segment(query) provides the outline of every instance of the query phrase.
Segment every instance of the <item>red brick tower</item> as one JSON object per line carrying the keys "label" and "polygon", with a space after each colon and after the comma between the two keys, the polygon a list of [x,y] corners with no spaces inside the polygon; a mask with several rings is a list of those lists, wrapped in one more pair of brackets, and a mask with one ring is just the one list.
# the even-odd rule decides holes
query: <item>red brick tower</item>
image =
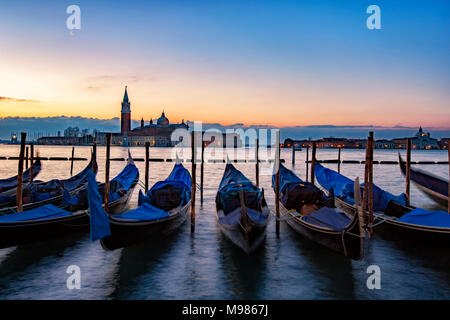
{"label": "red brick tower", "polygon": [[125,88],[125,92],[123,100],[121,106],[122,104],[121,115],[121,133],[122,135],[130,131],[131,129],[131,114],[130,103],[128,98],[127,89],[127,85]]}

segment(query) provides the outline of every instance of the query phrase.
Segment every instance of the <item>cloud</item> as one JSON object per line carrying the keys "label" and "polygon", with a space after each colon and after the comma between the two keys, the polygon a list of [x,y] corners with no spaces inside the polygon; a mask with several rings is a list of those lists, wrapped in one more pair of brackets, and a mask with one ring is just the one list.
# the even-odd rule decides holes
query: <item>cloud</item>
{"label": "cloud", "polygon": [[0,96],[0,102],[27,102],[31,103],[40,102],[37,100],[25,99],[21,99],[17,98],[9,97]]}

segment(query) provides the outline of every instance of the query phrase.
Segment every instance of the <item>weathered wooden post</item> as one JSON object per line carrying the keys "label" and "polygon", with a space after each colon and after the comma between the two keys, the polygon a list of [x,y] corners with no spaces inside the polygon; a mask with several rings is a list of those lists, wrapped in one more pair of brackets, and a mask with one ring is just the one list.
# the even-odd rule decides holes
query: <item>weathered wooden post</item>
{"label": "weathered wooden post", "polygon": [[340,173],[341,163],[341,146],[339,146],[338,149],[338,173]]}
{"label": "weathered wooden post", "polygon": [[191,172],[192,177],[191,192],[191,232],[193,233],[195,230],[195,205],[196,183],[196,164],[195,160],[196,160],[195,139],[195,132],[194,130],[191,134],[191,167],[192,165]]}
{"label": "weathered wooden post", "polygon": [[317,147],[316,142],[313,142],[312,151],[311,168],[311,180],[310,180],[313,185],[315,182],[315,169],[316,155],[316,151]]}
{"label": "weathered wooden post", "polygon": [[75,147],[72,147],[72,151],[71,164],[70,174],[71,176],[73,175],[73,171],[74,157],[74,153]]}
{"label": "weathered wooden post", "polygon": [[280,133],[278,129],[276,132],[276,144],[277,142],[276,149],[275,162],[274,162],[276,178],[275,185],[275,198],[276,218],[276,233],[277,237],[279,237],[280,231],[280,208],[279,203],[280,195]]}
{"label": "weathered wooden post", "polygon": [[293,143],[292,148],[292,166],[296,165],[295,164],[295,143]]}
{"label": "weathered wooden post", "polygon": [[149,152],[150,142],[146,142],[145,145],[145,183],[144,181],[145,187],[145,193],[147,193],[149,189]]}
{"label": "weathered wooden post", "polygon": [[26,147],[25,163],[26,164],[25,167],[27,170],[29,166],[29,147]]}
{"label": "weathered wooden post", "polygon": [[367,210],[368,199],[369,187],[368,188],[369,182],[369,176],[370,156],[370,138],[367,139],[366,148],[365,164],[364,179],[364,186],[363,193],[362,210],[364,214],[366,214]]}
{"label": "weathered wooden post", "polygon": [[410,177],[411,157],[411,138],[408,138],[407,141],[407,146],[406,165],[406,191],[407,205],[410,205]]}
{"label": "weathered wooden post", "polygon": [[33,171],[34,155],[34,145],[32,142],[30,145],[30,184],[33,180],[34,170]]}
{"label": "weathered wooden post", "polygon": [[449,166],[449,178],[448,195],[448,212],[450,215],[450,139],[448,140],[447,141],[448,158]]}
{"label": "weathered wooden post", "polygon": [[22,188],[23,178],[24,155],[25,151],[26,136],[26,132],[21,132],[21,144],[19,157],[18,170],[17,183],[16,196],[17,212],[22,212],[23,210]]}
{"label": "weathered wooden post", "polygon": [[306,154],[306,182],[310,181],[309,180],[309,144],[307,145]]}
{"label": "weathered wooden post", "polygon": [[372,229],[373,223],[373,165],[374,141],[374,137],[373,132],[370,132],[369,135],[370,146],[369,151],[369,167],[368,178],[369,182],[368,189],[368,207],[369,217],[370,235],[374,234],[373,233],[373,227]]}
{"label": "weathered wooden post", "polygon": [[203,139],[203,131],[201,134],[201,166],[200,171],[201,169],[200,176],[200,196],[201,206],[203,206],[203,199],[204,181],[204,151],[205,147]]}
{"label": "weathered wooden post", "polygon": [[97,146],[95,142],[94,142],[93,146],[92,155],[92,169],[95,173],[95,168],[97,159],[96,154],[97,156]]}
{"label": "weathered wooden post", "polygon": [[255,163],[256,181],[256,186],[259,187],[259,138],[256,138],[255,155]]}
{"label": "weathered wooden post", "polygon": [[111,133],[106,133],[106,153],[105,174],[105,183],[104,204],[104,208],[106,212],[108,212],[109,196],[110,183],[109,183],[110,163],[110,149],[111,137]]}

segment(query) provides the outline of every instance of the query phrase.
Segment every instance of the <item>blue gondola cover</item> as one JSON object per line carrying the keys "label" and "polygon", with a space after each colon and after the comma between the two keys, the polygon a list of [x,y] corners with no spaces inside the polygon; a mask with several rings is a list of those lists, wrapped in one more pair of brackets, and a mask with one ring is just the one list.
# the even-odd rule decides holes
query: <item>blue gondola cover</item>
{"label": "blue gondola cover", "polygon": [[260,206],[262,199],[262,193],[260,189],[256,187],[253,183],[231,164],[227,164],[225,170],[223,178],[222,178],[216,198],[216,202],[223,210],[225,214],[226,214],[241,206],[239,195],[240,190],[243,190],[245,195],[245,205],[249,208],[256,209]]}
{"label": "blue gondola cover", "polygon": [[48,219],[61,217],[68,216],[72,215],[72,212],[67,211],[51,204],[47,204],[34,209],[29,210],[17,213],[0,216],[0,223],[11,222],[16,222],[27,221]]}
{"label": "blue gondola cover", "polygon": [[[335,195],[339,197],[350,204],[354,204],[354,191],[353,193],[354,182],[348,178],[340,174],[317,163],[315,166],[315,175],[318,182],[321,186],[327,190],[333,188]],[[403,194],[396,196],[380,188],[374,184],[373,187],[373,209],[377,211],[381,211],[386,209],[390,201],[394,201],[402,205],[406,205],[406,196]],[[364,184],[361,184],[361,189],[363,189]]]}
{"label": "blue gondola cover", "polygon": [[111,233],[108,214],[104,210],[102,205],[103,201],[102,197],[98,190],[97,180],[96,182],[95,175],[92,171],[88,171],[88,196],[90,219],[90,233],[92,241],[98,240],[110,235]]}
{"label": "blue gondola cover", "polygon": [[424,226],[439,227],[446,228],[450,228],[450,216],[447,212],[439,211],[429,211],[420,208],[416,208],[399,218],[398,221]]}

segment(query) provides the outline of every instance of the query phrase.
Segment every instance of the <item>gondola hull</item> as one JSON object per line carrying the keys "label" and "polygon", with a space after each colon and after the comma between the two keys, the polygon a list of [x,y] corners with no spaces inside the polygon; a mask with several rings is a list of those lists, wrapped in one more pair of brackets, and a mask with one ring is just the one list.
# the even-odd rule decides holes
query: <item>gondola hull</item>
{"label": "gondola hull", "polygon": [[294,212],[290,211],[284,207],[280,201],[280,210],[281,218],[297,233],[334,251],[354,260],[359,260],[363,258],[364,254],[364,232],[360,226],[361,226],[359,219],[354,219],[349,227],[343,231],[335,231],[313,225],[304,221]]}
{"label": "gondola hull", "polygon": [[[223,211],[218,209],[216,216],[219,226],[222,232],[225,236],[228,239],[238,247],[248,254],[253,252],[261,245],[265,238],[265,233],[267,222],[263,225],[259,225],[254,223],[250,220],[250,231],[247,236],[245,232],[241,225],[231,226],[220,222],[219,218],[224,216]],[[266,205],[263,209],[263,213],[268,215],[271,213]]]}
{"label": "gondola hull", "polygon": [[[11,223],[0,223],[0,249],[29,243],[33,243],[59,237],[68,235],[79,232],[86,232],[89,228],[90,221],[88,209],[75,212],[70,216],[56,218],[52,219],[24,221]],[[124,196],[109,204],[108,211],[114,214],[123,212],[126,208],[130,199],[135,186],[138,180],[136,180],[133,185]]]}
{"label": "gondola hull", "polygon": [[106,250],[114,250],[134,244],[159,235],[167,235],[175,231],[183,224],[184,224],[189,214],[190,204],[190,200],[186,205],[181,208],[177,213],[173,214],[166,218],[158,220],[148,221],[126,221],[110,217],[110,221],[111,235],[100,240],[102,247]]}
{"label": "gondola hull", "polygon": [[[446,248],[450,247],[450,230],[447,228],[432,227],[408,224],[397,220],[397,217],[389,216],[381,212],[374,212],[374,225],[375,223],[374,231],[384,238],[412,243],[428,243],[439,247]],[[355,208],[350,204],[338,198],[335,198],[336,206],[346,212],[349,216],[353,216],[355,213]]]}

